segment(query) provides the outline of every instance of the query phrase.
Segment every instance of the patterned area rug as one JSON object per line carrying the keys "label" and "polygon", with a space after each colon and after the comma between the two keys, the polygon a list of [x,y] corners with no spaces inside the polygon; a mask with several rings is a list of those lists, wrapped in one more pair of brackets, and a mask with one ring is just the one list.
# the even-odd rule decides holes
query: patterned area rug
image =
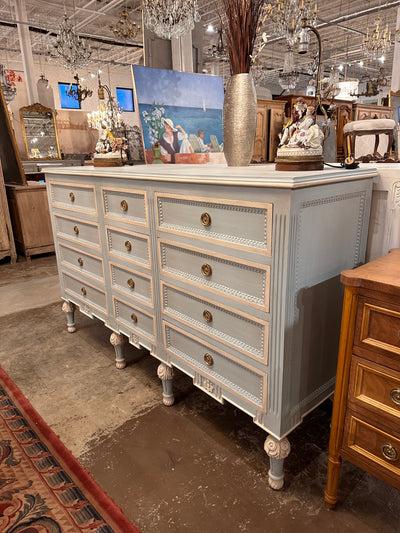
{"label": "patterned area rug", "polygon": [[0,366],[0,532],[5,533],[140,533],[138,529],[128,520],[117,505],[104,492],[72,455],[32,406]]}

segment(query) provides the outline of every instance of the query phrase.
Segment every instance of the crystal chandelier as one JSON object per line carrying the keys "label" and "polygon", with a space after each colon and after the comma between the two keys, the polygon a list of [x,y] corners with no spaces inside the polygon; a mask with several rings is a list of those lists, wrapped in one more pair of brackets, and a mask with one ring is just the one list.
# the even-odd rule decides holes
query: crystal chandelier
{"label": "crystal chandelier", "polygon": [[362,45],[362,49],[366,56],[373,59],[377,59],[383,55],[387,52],[391,45],[391,32],[390,32],[387,23],[384,29],[380,28],[381,20],[379,16],[375,20],[374,26],[375,25],[374,29],[371,31],[367,27],[367,33],[363,40]]}
{"label": "crystal chandelier", "polygon": [[5,68],[3,67],[5,66],[0,64],[0,83],[3,94],[7,105],[15,98],[16,94],[16,87],[11,83],[7,80],[7,74]]}
{"label": "crystal chandelier", "polygon": [[285,38],[289,46],[293,47],[297,40],[300,32],[304,23],[309,26],[315,26],[317,19],[317,3],[312,0],[276,0],[276,4],[268,3],[264,8],[266,16],[270,18],[275,25],[276,33]]}
{"label": "crystal chandelier", "polygon": [[115,37],[127,40],[128,39],[133,39],[137,36],[140,31],[140,26],[136,24],[133,20],[130,19],[126,9],[123,9],[121,12],[120,17],[118,21],[115,25],[110,25],[110,30],[114,33]]}
{"label": "crystal chandelier", "polygon": [[228,59],[226,51],[223,44],[222,33],[222,29],[218,29],[218,40],[216,45],[214,44],[208,48],[207,54],[206,54],[208,58],[219,61],[224,61],[224,62],[228,61]]}
{"label": "crystal chandelier", "polygon": [[76,33],[68,20],[68,16],[64,12],[64,22],[60,25],[58,34],[54,43],[51,51],[55,53],[57,62],[62,66],[73,72],[86,66],[90,62],[92,53],[90,47],[85,40],[81,39]]}
{"label": "crystal chandelier", "polygon": [[253,62],[250,71],[252,75],[254,83],[257,86],[261,86],[264,81],[266,77],[266,72],[259,58],[257,57]]}
{"label": "crystal chandelier", "polygon": [[182,36],[194,28],[196,22],[200,21],[200,16],[198,8],[197,0],[143,0],[143,16],[146,27],[160,37],[165,39],[178,38]]}
{"label": "crystal chandelier", "polygon": [[279,75],[279,83],[282,88],[286,90],[290,90],[295,88],[299,80],[299,72],[294,68],[293,50],[289,47],[285,54],[283,71]]}
{"label": "crystal chandelier", "polygon": [[[122,126],[122,110],[117,101],[112,97],[111,92],[107,85],[102,84],[99,75],[98,80],[98,95],[100,102],[97,110],[87,114],[88,123],[90,127],[98,129],[104,128],[111,131]],[[107,102],[105,102],[105,91],[107,94]]]}
{"label": "crystal chandelier", "polygon": [[82,87],[80,83],[80,79],[77,73],[74,77],[74,78],[76,82],[76,89],[72,83],[71,83],[69,88],[67,92],[67,96],[70,96],[77,100],[78,100],[79,104],[88,97],[91,97],[93,93],[94,92],[86,87]]}

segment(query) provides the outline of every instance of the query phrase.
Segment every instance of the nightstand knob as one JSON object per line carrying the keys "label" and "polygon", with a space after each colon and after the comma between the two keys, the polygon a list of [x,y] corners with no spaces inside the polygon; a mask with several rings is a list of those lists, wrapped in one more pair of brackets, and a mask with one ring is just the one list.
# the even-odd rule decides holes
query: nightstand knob
{"label": "nightstand knob", "polygon": [[77,261],[78,261],[79,266],[83,267],[81,266],[83,266],[83,262],[82,258],[79,257]]}
{"label": "nightstand knob", "polygon": [[208,277],[212,275],[212,267],[208,264],[207,263],[202,265],[201,270],[202,274],[206,277]]}
{"label": "nightstand knob", "polygon": [[208,353],[207,352],[204,356],[204,361],[208,366],[212,366],[214,364],[213,357]]}
{"label": "nightstand knob", "polygon": [[73,192],[70,192],[69,195],[70,201],[73,202],[75,201],[75,197]]}
{"label": "nightstand knob", "polygon": [[138,320],[136,315],[133,313],[131,315],[131,319],[133,323],[137,323],[137,319]]}
{"label": "nightstand knob", "polygon": [[130,277],[127,281],[127,283],[129,287],[129,288],[133,289],[135,287],[135,283],[133,279],[131,278]]}
{"label": "nightstand knob", "polygon": [[211,323],[213,319],[212,313],[208,310],[204,310],[203,312],[203,316],[204,320],[208,323]]}
{"label": "nightstand knob", "polygon": [[208,212],[203,212],[200,217],[201,223],[203,226],[207,227],[211,225],[211,217]]}
{"label": "nightstand knob", "polygon": [[397,461],[397,460],[399,456],[397,451],[395,447],[390,444],[384,444],[382,447],[382,453],[384,457],[388,460],[393,461]]}
{"label": "nightstand knob", "polygon": [[87,293],[86,288],[82,287],[81,290],[82,293],[85,297]]}
{"label": "nightstand knob", "polygon": [[395,404],[400,405],[400,390],[399,388],[395,388],[390,391],[390,396],[392,400]]}
{"label": "nightstand knob", "polygon": [[122,210],[122,211],[126,212],[128,209],[128,203],[124,200],[122,200],[120,205]]}
{"label": "nightstand knob", "polygon": [[128,252],[130,252],[132,250],[132,246],[131,242],[127,240],[126,242],[125,240],[125,247]]}
{"label": "nightstand knob", "polygon": [[75,234],[77,235],[79,234],[79,230],[78,226],[74,226],[74,227],[73,229]]}

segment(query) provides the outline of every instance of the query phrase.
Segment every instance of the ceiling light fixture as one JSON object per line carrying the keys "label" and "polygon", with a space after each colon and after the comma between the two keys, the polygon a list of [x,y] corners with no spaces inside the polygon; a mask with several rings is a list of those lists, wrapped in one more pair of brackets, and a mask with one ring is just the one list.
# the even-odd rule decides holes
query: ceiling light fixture
{"label": "ceiling light fixture", "polygon": [[118,21],[115,25],[110,25],[110,30],[114,33],[115,37],[126,40],[135,38],[139,34],[140,30],[140,26],[130,19],[128,13],[126,9],[123,9],[120,14],[120,17]]}
{"label": "ceiling light fixture", "polygon": [[[101,83],[100,74],[98,77],[98,95],[100,102],[97,110],[87,114],[88,123],[90,127],[98,129],[106,129],[110,131],[120,127],[122,124],[122,110],[118,103],[111,94],[111,92],[108,86]],[[105,93],[107,93],[107,102],[105,102]]]}
{"label": "ceiling light fixture", "polygon": [[144,23],[146,27],[160,37],[165,39],[178,38],[182,36],[194,28],[196,22],[199,22],[201,18],[199,12],[197,0],[142,0]]}
{"label": "ceiling light fixture", "polygon": [[86,87],[82,87],[79,81],[84,81],[84,77],[80,80],[78,74],[75,74],[74,78],[76,82],[76,89],[72,83],[71,83],[69,88],[67,92],[67,96],[70,96],[77,100],[78,100],[79,104],[88,97],[91,97],[93,93],[94,92]]}
{"label": "ceiling light fixture", "polygon": [[275,30],[277,34],[285,38],[289,46],[294,47],[302,28],[303,21],[306,21],[306,26],[315,26],[317,19],[317,3],[312,0],[301,0],[301,3],[297,0],[277,0],[275,7],[270,3],[264,7],[265,12],[265,16],[270,18],[275,24]]}
{"label": "ceiling light fixture", "polygon": [[58,63],[65,68],[73,72],[86,66],[91,61],[92,51],[86,41],[82,39],[77,35],[69,21],[66,13],[64,13],[64,19],[59,28],[59,32],[54,43],[51,47],[50,52],[55,54]]}
{"label": "ceiling light fixture", "polygon": [[367,33],[362,42],[362,49],[366,56],[373,59],[378,59],[379,56],[381,56],[388,51],[391,45],[391,32],[389,31],[388,24],[386,24],[384,29],[380,28],[381,19],[378,15],[374,23],[375,27],[371,32],[367,27]]}

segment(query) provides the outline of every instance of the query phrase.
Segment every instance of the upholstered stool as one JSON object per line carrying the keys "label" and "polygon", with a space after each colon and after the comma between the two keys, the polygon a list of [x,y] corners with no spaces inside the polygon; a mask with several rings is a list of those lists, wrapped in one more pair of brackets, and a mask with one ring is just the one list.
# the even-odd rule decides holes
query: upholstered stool
{"label": "upholstered stool", "polygon": [[373,155],[375,157],[378,155],[379,135],[384,134],[388,135],[388,145],[387,152],[390,153],[393,140],[395,121],[391,119],[370,119],[368,120],[361,120],[349,122],[343,126],[344,142],[344,148],[345,156],[348,157],[355,154],[355,137],[365,135],[375,135],[375,143]]}

